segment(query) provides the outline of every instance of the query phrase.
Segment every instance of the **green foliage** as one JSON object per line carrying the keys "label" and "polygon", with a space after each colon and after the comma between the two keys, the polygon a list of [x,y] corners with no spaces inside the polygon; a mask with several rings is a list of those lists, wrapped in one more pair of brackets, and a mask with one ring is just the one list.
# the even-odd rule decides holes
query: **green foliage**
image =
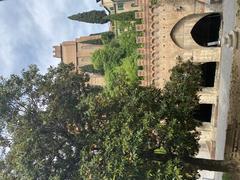
{"label": "green foliage", "polygon": [[103,44],[101,39],[92,39],[94,40],[89,40],[83,41],[80,43],[91,44],[98,45],[102,45]]}
{"label": "green foliage", "polygon": [[104,18],[104,19],[114,21],[135,21],[135,11],[127,11],[129,12],[125,12],[116,14],[111,14],[105,17]]}
{"label": "green foliage", "polygon": [[[201,72],[200,67],[190,62],[182,63],[178,65],[172,69],[172,73],[169,81],[163,90],[164,94],[164,99],[162,103],[161,110],[164,114],[166,123],[167,123],[168,127],[165,131],[164,137],[168,143],[174,144],[174,149],[172,145],[171,149],[167,149],[173,153],[181,154],[182,156],[189,155],[194,156],[198,150],[199,147],[197,142],[198,140],[198,132],[195,131],[195,128],[201,125],[199,121],[193,119],[193,115],[195,111],[198,106],[199,99],[196,94],[200,89],[201,76]],[[179,128],[183,130],[178,132],[178,134],[174,134]]]}
{"label": "green foliage", "polygon": [[92,64],[88,65],[82,66],[80,68],[81,72],[94,73],[98,73],[102,74],[104,72],[100,71],[99,71],[94,68]]}
{"label": "green foliage", "polygon": [[107,44],[111,42],[114,38],[115,36],[113,32],[109,31],[109,32],[102,33],[101,36],[102,42],[103,44]]}
{"label": "green foliage", "polygon": [[222,179],[225,180],[232,180],[233,179],[231,175],[227,173],[224,173]]}
{"label": "green foliage", "polygon": [[137,50],[138,46],[136,42],[136,38],[137,34],[135,30],[128,30],[130,31],[126,31],[120,34],[118,38],[120,46],[126,51],[126,55],[128,56],[132,54],[132,53],[136,53],[136,48]]}
{"label": "green foliage", "polygon": [[105,74],[106,84],[107,82],[106,87],[110,92],[114,93],[115,90],[114,89],[118,87],[119,80],[120,81],[124,81],[130,85],[137,85],[138,83],[137,69],[137,65],[138,55],[135,53],[134,53],[129,56],[125,58],[122,61],[124,62],[119,66],[117,66],[107,71],[106,72]]}
{"label": "green foliage", "polygon": [[132,70],[137,56],[132,52],[131,56],[126,57],[120,66],[115,66],[115,71],[121,74],[120,78],[116,77],[114,87],[112,91],[107,90],[101,91],[85,84],[90,79],[82,74],[73,73],[74,66],[61,64],[56,68],[50,68],[47,74],[41,75],[35,66],[31,66],[28,71],[23,71],[22,76],[12,75],[9,79],[0,78],[0,115],[1,147],[5,149],[9,147],[9,152],[5,153],[0,164],[0,179],[137,179],[163,179],[194,180],[198,177],[197,168],[185,162],[186,157],[193,157],[198,151],[198,141],[199,135],[195,128],[201,124],[193,119],[193,113],[198,105],[198,98],[196,94],[199,90],[201,74],[198,66],[189,62],[180,64],[173,68],[171,77],[165,88],[161,90],[150,87],[146,88],[140,87],[135,84],[129,84],[127,77],[132,77],[126,71]]}
{"label": "green foliage", "polygon": [[83,22],[90,23],[104,24],[110,21],[106,18],[105,18],[107,15],[105,11],[103,10],[101,11],[93,10],[91,11],[85,12],[76,14],[68,17],[69,19]]}
{"label": "green foliage", "polygon": [[109,31],[105,32],[98,33],[92,34],[89,35],[91,36],[100,35],[101,37],[101,44],[107,44],[111,42],[115,37],[115,34],[113,32]]}
{"label": "green foliage", "polygon": [[35,66],[30,66],[29,70],[23,71],[21,76],[13,75],[8,79],[0,79],[0,109],[1,131],[8,135],[0,137],[9,143],[0,146],[4,149],[11,149],[8,153],[4,154],[4,158],[1,162],[1,170],[0,175],[1,179],[78,179],[78,171],[80,158],[79,154],[84,144],[88,144],[90,138],[86,138],[86,134],[92,130],[84,128],[87,124],[91,124],[88,114],[86,114],[86,107],[85,100],[91,94],[96,94],[97,90],[84,84],[90,79],[85,75],[80,75],[73,72],[74,66],[61,64],[58,68],[50,68],[47,74],[41,75]]}
{"label": "green foliage", "polygon": [[159,2],[159,0],[151,0],[151,5],[157,5]]}
{"label": "green foliage", "polygon": [[111,69],[116,66],[118,66],[121,62],[122,58],[125,57],[125,52],[124,50],[117,42],[113,41],[111,43],[105,46],[105,48],[95,51],[92,56],[92,61],[95,69],[106,72],[105,71],[108,69]]}
{"label": "green foliage", "polygon": [[99,70],[104,72],[107,86],[107,89],[113,93],[119,82],[118,80],[122,81],[126,81],[130,85],[134,85],[138,84],[137,69],[137,63],[138,55],[136,51],[138,46],[136,43],[136,33],[133,29],[122,33],[116,38],[118,39],[113,39],[109,44],[105,44],[104,48],[97,51],[93,53],[92,60],[95,69]]}
{"label": "green foliage", "polygon": [[[187,156],[194,156],[198,151],[198,143],[199,135],[195,128],[201,124],[193,119],[193,112],[199,103],[194,100],[198,98],[196,94],[199,89],[200,75],[198,67],[189,62],[177,65],[172,71],[171,80],[163,90],[159,90],[151,88],[141,88],[134,85],[128,85],[126,79],[115,78],[116,84],[112,94],[106,93],[101,95],[101,102],[94,102],[100,106],[100,104],[108,105],[107,109],[111,109],[111,113],[108,114],[107,119],[111,119],[100,133],[102,140],[94,142],[98,148],[95,155],[89,154],[89,147],[82,152],[83,162],[79,172],[86,180],[90,177],[94,179],[98,178],[105,179],[123,179],[127,177],[129,179],[174,179],[187,180],[196,179],[198,175],[197,170],[192,166],[185,164],[184,159]],[[142,156],[143,152],[147,152],[154,149],[156,154],[161,154],[166,157],[161,161],[152,161]],[[184,93],[179,92],[184,89],[184,83],[193,78],[189,76],[194,76],[195,81],[191,86],[189,92],[186,88]],[[173,92],[173,96],[168,95]]]}
{"label": "green foliage", "polygon": [[[137,88],[127,86],[123,84],[113,98],[109,98],[109,94],[102,94],[102,99],[106,102],[97,102],[97,104],[109,104],[108,109],[111,109],[111,113],[108,114],[108,118],[112,120],[108,124],[103,130],[101,137],[102,137],[102,141],[98,143],[96,141],[97,147],[101,150],[91,158],[88,153],[88,149],[82,154],[83,162],[80,173],[86,179],[91,175],[93,179],[99,178],[102,179],[112,179],[116,178],[121,179],[127,178],[132,179],[145,179],[148,175],[146,169],[152,169],[156,163],[152,162],[146,163],[138,156],[138,152],[148,147],[149,140],[145,137],[148,133],[151,124],[155,124],[158,120],[154,118],[153,119],[151,111],[156,109],[157,111],[158,103],[161,99],[161,95],[158,90],[153,89],[145,91]],[[98,164],[101,166],[96,166],[93,164]],[[152,104],[154,99],[156,103]],[[88,161],[90,157],[91,161]]]}

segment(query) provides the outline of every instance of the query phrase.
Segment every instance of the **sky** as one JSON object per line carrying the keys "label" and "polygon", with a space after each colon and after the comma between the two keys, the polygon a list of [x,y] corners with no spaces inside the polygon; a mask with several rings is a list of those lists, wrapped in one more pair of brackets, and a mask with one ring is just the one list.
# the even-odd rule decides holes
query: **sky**
{"label": "sky", "polygon": [[37,64],[41,72],[45,73],[50,65],[55,66],[61,61],[57,58],[53,58],[52,47],[53,45],[57,45],[64,41],[73,40],[78,37],[108,30],[108,25],[88,24],[70,20],[67,17],[73,14],[94,9],[103,9],[100,5],[96,3],[96,0],[6,0],[0,2],[0,76],[8,77],[11,74],[21,74],[22,69],[26,69],[31,64]]}

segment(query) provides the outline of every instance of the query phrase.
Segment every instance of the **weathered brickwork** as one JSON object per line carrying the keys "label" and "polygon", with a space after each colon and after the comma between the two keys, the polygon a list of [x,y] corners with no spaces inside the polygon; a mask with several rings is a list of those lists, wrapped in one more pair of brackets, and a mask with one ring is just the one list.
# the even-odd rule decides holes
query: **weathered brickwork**
{"label": "weathered brickwork", "polygon": [[112,14],[116,14],[125,12],[139,10],[139,6],[136,5],[135,0],[114,0],[114,1],[112,0],[97,0],[98,3],[100,1],[101,5],[102,6],[108,11]]}
{"label": "weathered brickwork", "polygon": [[[95,35],[93,36],[85,36],[78,38],[74,41],[66,41],[62,43],[58,46],[53,46],[53,51],[54,55],[53,56],[57,58],[61,58],[61,62],[68,64],[72,63],[75,65],[75,69],[77,72],[81,72],[81,67],[92,64],[91,59],[91,55],[97,50],[103,47],[102,45],[90,44],[85,41],[97,40],[101,38],[101,36],[99,35]],[[105,84],[104,77],[101,75],[92,73],[88,73],[90,77],[90,79],[89,84],[102,86]]]}
{"label": "weathered brickwork", "polygon": [[[170,75],[170,70],[180,61],[185,61],[189,60],[196,63],[203,64],[209,64],[215,65],[214,74],[214,85],[203,87],[203,90],[199,94],[201,104],[212,104],[212,113],[210,122],[204,122],[204,126],[200,129],[202,133],[200,143],[206,143],[211,152],[211,158],[214,158],[215,133],[218,96],[219,64],[221,52],[217,34],[220,32],[221,22],[221,14],[213,12],[207,9],[203,1],[202,2],[195,0],[174,1],[173,3],[165,1],[158,6],[151,5],[151,0],[136,0],[141,10],[135,13],[135,17],[142,20],[142,24],[136,24],[136,30],[143,33],[135,40],[142,45],[138,50],[138,51],[142,58],[138,60],[138,66],[142,66],[138,72],[138,76],[141,77],[140,85],[145,86],[154,86],[157,88],[163,88],[165,84],[169,79]],[[201,33],[202,30],[204,30],[204,26],[208,27],[210,31]],[[210,30],[214,27],[215,31]],[[216,29],[218,25],[220,29]]]}

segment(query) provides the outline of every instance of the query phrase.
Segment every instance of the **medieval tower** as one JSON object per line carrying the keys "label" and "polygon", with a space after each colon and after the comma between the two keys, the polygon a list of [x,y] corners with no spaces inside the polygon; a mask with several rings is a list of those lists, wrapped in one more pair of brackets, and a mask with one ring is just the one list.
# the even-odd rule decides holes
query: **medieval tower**
{"label": "medieval tower", "polygon": [[[53,46],[53,56],[61,59],[61,62],[68,64],[72,63],[75,67],[75,70],[80,73],[82,68],[89,65],[92,65],[91,60],[91,55],[97,50],[103,47],[102,46],[102,45],[91,43],[91,41],[100,40],[101,40],[101,35],[91,35],[89,36],[85,36],[78,38],[74,41],[66,41],[57,46]],[[87,72],[90,77],[90,79],[89,84],[94,85],[101,86],[105,85],[104,78],[101,74]]]}

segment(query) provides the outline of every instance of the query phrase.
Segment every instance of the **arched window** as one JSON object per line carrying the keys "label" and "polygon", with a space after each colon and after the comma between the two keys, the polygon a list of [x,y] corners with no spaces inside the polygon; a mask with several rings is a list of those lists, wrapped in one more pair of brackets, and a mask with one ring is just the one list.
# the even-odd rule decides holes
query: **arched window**
{"label": "arched window", "polygon": [[210,104],[201,104],[197,107],[199,108],[194,112],[194,119],[198,120],[202,122],[211,122],[212,112],[212,106],[214,105]]}
{"label": "arched window", "polygon": [[210,13],[212,14],[207,15],[202,18],[196,23],[192,29],[191,34],[195,42],[201,46],[206,47],[211,47],[218,46],[220,26],[221,24],[221,15],[218,13]]}
{"label": "arched window", "polygon": [[214,87],[215,78],[216,70],[216,62],[206,62],[208,63],[201,64],[202,76],[202,81],[201,85],[204,87]]}
{"label": "arched window", "polygon": [[219,34],[221,22],[221,17],[220,13],[213,13],[209,14],[195,14],[189,15],[183,18],[175,24],[171,31],[170,35],[174,43],[179,47],[183,49],[196,49],[200,47],[200,46],[205,47],[207,47],[218,46]]}

